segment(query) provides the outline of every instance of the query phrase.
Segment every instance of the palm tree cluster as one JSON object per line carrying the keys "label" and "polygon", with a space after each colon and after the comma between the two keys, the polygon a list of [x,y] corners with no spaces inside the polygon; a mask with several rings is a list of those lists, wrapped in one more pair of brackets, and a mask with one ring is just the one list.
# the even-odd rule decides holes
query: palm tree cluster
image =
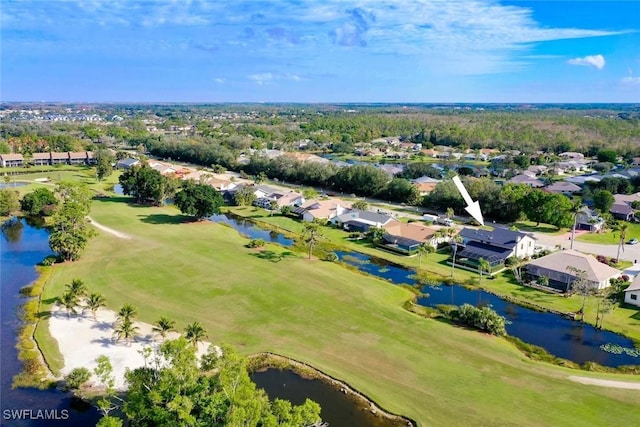
{"label": "palm tree cluster", "polygon": [[206,331],[203,327],[200,322],[196,321],[188,325],[185,329],[184,335],[188,342],[192,344],[193,346],[197,348],[198,343],[202,341],[203,339],[207,337]]}
{"label": "palm tree cluster", "polygon": [[99,308],[105,306],[106,300],[101,294],[97,293],[88,294],[88,290],[87,287],[81,279],[73,279],[72,282],[66,285],[66,290],[59,299],[60,302],[67,312],[67,316],[69,317],[71,313],[77,314],[77,308],[81,308],[83,315],[86,310],[91,311],[94,319],[96,319],[96,313]]}

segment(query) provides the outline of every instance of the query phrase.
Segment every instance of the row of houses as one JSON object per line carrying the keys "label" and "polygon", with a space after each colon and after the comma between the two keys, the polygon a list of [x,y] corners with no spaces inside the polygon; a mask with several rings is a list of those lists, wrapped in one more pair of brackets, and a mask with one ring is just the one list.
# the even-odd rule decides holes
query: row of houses
{"label": "row of houses", "polygon": [[81,152],[55,152],[33,153],[30,160],[26,160],[22,154],[0,154],[0,166],[4,168],[19,167],[24,167],[28,162],[36,166],[46,166],[63,164],[68,165],[91,165],[95,164],[95,159],[92,151],[83,151]]}

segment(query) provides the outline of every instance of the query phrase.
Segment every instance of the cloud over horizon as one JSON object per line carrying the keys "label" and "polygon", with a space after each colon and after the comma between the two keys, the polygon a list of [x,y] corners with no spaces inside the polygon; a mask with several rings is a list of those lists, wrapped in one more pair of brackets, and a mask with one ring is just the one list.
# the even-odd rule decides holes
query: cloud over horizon
{"label": "cloud over horizon", "polygon": [[583,57],[574,58],[567,61],[567,63],[571,65],[586,66],[590,66],[600,70],[604,68],[606,63],[605,59],[602,55],[599,54],[595,55],[591,55]]}

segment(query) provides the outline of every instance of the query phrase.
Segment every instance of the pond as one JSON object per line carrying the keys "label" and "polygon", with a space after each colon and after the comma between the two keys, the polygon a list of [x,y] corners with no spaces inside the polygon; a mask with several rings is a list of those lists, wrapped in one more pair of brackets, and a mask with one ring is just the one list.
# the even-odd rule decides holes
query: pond
{"label": "pond", "polygon": [[[633,341],[621,335],[605,330],[599,330],[590,325],[569,319],[554,313],[537,311],[508,302],[492,294],[479,290],[470,290],[460,285],[443,285],[436,287],[424,287],[421,291],[429,296],[417,299],[419,305],[434,307],[439,304],[449,304],[460,305],[467,303],[474,305],[491,305],[493,309],[508,320],[506,328],[509,335],[516,337],[525,342],[543,347],[551,354],[580,364],[590,361],[596,362],[601,365],[613,367],[640,364],[640,359],[626,354],[613,354],[599,348],[604,344],[615,344],[623,347],[634,348]],[[337,252],[340,259],[344,262],[370,274],[383,278],[397,284],[414,284],[413,271],[386,261],[358,253],[348,252]]]}
{"label": "pond", "polygon": [[276,243],[286,247],[290,247],[295,243],[294,240],[286,237],[280,233],[272,230],[267,230],[260,228],[250,221],[227,214],[222,214],[209,217],[208,219],[216,223],[220,223],[228,225],[235,229],[241,234],[251,239],[261,239],[267,242]]}
{"label": "pond", "polygon": [[258,387],[265,390],[270,399],[278,398],[288,400],[297,405],[302,404],[308,398],[318,403],[321,407],[321,417],[323,421],[328,423],[330,427],[385,427],[406,426],[405,422],[394,421],[383,417],[374,415],[367,404],[363,407],[363,403],[351,395],[342,392],[332,385],[317,379],[306,379],[294,372],[287,370],[269,369],[264,371],[252,373],[251,378]]}
{"label": "pond", "polygon": [[[48,234],[46,230],[16,218],[3,224],[0,248],[0,316],[2,324],[0,335],[2,351],[0,355],[1,366],[0,375],[0,399],[2,418],[1,425],[22,426],[47,426],[57,422],[59,425],[83,427],[96,424],[100,416],[95,409],[88,407],[72,397],[71,393],[64,393],[55,389],[43,390],[27,388],[11,389],[13,376],[22,371],[16,347],[18,331],[21,324],[18,318],[19,306],[26,301],[19,294],[20,289],[35,280],[37,276],[35,265],[51,254],[48,244]],[[25,419],[19,420],[11,416],[11,410],[18,411],[27,409],[52,411],[57,410],[54,414],[61,418],[67,414],[67,419],[59,421]],[[10,415],[10,422],[5,416]]]}
{"label": "pond", "polygon": [[17,188],[22,187],[28,185],[28,183],[26,182],[11,182],[5,183],[7,182],[4,182],[0,183],[0,189],[9,188]]}

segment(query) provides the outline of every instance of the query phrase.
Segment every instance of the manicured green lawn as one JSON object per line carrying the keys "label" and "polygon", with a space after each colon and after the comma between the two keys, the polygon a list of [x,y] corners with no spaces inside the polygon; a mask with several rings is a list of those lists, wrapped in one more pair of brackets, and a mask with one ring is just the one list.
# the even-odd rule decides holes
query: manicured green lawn
{"label": "manicured green lawn", "polygon": [[[620,238],[619,232],[608,229],[602,233],[587,233],[576,237],[576,240],[590,243],[617,245]],[[628,223],[628,229],[625,237],[625,241],[635,238],[640,239],[640,224],[634,223]]]}
{"label": "manicured green lawn", "polygon": [[[193,320],[202,321],[212,342],[231,342],[246,354],[263,351],[271,351],[299,359],[349,383],[387,409],[416,419],[423,425],[559,425],[632,425],[636,423],[640,392],[580,385],[565,378],[579,372],[527,360],[505,340],[419,317],[404,310],[401,306],[411,295],[409,291],[380,280],[351,271],[339,265],[299,256],[278,261],[246,246],[247,240],[228,227],[210,223],[181,223],[183,217],[172,207],[150,208],[127,205],[124,197],[97,200],[93,204],[92,217],[99,222],[133,236],[132,240],[123,240],[101,232],[91,243],[79,262],[57,266],[43,296],[45,300],[60,294],[65,284],[76,278],[83,279],[91,291],[103,292],[112,310],[128,302],[138,307],[141,321],[152,322],[164,315],[176,320],[180,329]],[[286,248],[267,246],[266,251],[283,252]],[[635,379],[617,375],[609,378]],[[432,255],[429,263],[438,259]]]}
{"label": "manicured green lawn", "polygon": [[520,221],[513,224],[519,231],[526,232],[538,232],[545,233],[551,235],[557,235],[565,233],[568,230],[562,229],[558,229],[557,227],[547,224],[540,223],[540,224],[530,221]]}
{"label": "manicured green lawn", "polygon": [[[348,239],[348,233],[338,229],[325,226],[322,230],[325,239],[344,248],[379,257],[414,269],[418,269],[447,278],[451,277],[452,269],[448,263],[449,253],[447,249],[427,256],[423,255],[421,265],[418,256],[409,257],[382,250],[366,240],[358,241],[352,241]],[[482,287],[496,294],[510,297],[520,301],[563,312],[576,312],[582,304],[581,297],[577,295],[566,297],[562,295],[551,294],[518,284],[511,273],[507,271],[503,271],[492,278],[483,280]],[[298,234],[302,232],[303,225],[302,221],[279,215],[269,216],[263,209],[251,207],[227,207],[227,211],[282,230]],[[613,312],[606,315],[603,327],[624,334],[640,342],[640,314],[637,309],[617,307]],[[477,272],[457,268],[454,272],[454,278],[460,283],[477,282],[478,276]],[[595,325],[597,301],[596,297],[588,297],[585,313],[585,321]]]}

